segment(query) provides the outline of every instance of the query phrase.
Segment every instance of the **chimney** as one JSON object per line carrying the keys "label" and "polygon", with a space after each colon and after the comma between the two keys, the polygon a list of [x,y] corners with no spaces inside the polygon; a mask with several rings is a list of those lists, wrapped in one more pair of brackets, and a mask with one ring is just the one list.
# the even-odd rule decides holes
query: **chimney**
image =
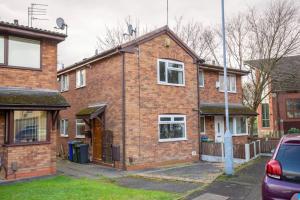
{"label": "chimney", "polygon": [[98,55],[98,49],[95,50],[95,55]]}
{"label": "chimney", "polygon": [[14,25],[17,25],[18,27],[19,23],[17,19],[16,19],[14,19]]}
{"label": "chimney", "polygon": [[212,60],[212,65],[215,65],[216,64],[215,60]]}

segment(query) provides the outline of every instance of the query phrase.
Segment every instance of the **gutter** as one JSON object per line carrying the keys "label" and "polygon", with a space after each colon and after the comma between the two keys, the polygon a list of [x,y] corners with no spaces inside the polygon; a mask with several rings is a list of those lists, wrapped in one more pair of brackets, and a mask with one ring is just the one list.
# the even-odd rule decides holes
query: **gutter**
{"label": "gutter", "polygon": [[201,152],[202,154],[201,150],[200,135],[201,137],[200,130],[200,96],[199,81],[199,68],[198,63],[196,63],[197,71],[197,102],[198,106],[197,104],[198,110],[197,109],[198,121],[198,140],[199,160],[201,160]]}

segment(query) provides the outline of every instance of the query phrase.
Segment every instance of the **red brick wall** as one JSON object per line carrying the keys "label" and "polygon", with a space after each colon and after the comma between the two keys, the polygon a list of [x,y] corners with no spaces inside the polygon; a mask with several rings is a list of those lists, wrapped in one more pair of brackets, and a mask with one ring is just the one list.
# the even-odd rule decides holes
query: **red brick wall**
{"label": "red brick wall", "polygon": [[[204,82],[204,87],[200,87],[200,98],[201,102],[210,103],[223,103],[224,101],[224,92],[220,92],[218,88],[216,88],[216,82],[219,81],[219,72],[205,69],[204,72],[204,78],[205,84]],[[229,101],[231,103],[237,103],[241,104],[242,102],[242,84],[241,77],[240,75],[236,75],[236,82],[237,92],[235,93],[228,93]]]}
{"label": "red brick wall", "polygon": [[16,69],[7,67],[0,67],[0,81],[1,79],[0,86],[3,87],[21,87],[40,88],[53,89],[57,89],[56,83],[57,59],[57,47],[55,42],[47,41],[49,40],[45,40],[41,42],[42,51],[42,55],[41,59],[42,61],[42,65],[41,70],[20,69]]}
{"label": "red brick wall", "polygon": [[[121,137],[122,131],[122,114],[121,110],[122,100],[121,84],[122,76],[122,57],[120,54],[91,64],[91,67],[86,67],[86,86],[82,88],[76,88],[76,71],[69,72],[69,90],[61,94],[63,95],[71,106],[71,107],[66,110],[60,112],[60,119],[69,119],[69,127],[68,131],[69,135],[68,137],[61,137],[58,132],[58,150],[59,152],[62,144],[66,154],[68,150],[67,145],[67,141],[74,139],[76,135],[76,113],[92,104],[107,103],[107,107],[105,113],[105,121],[106,129],[113,131],[114,137],[114,144],[118,145],[122,145]],[[85,142],[90,144],[90,139],[86,138]]]}
{"label": "red brick wall", "polygon": [[[164,46],[165,40],[169,36],[163,35],[139,46],[140,50],[140,66],[138,66],[138,53],[132,54],[126,54],[126,161],[128,169],[148,167],[168,163],[177,162],[181,162],[199,159],[198,151],[199,147],[198,140],[198,123],[197,104],[197,69],[191,57],[178,45],[172,39],[169,49]],[[158,131],[158,115],[167,113],[177,113],[186,115],[187,125],[187,140],[174,142],[159,142]],[[185,87],[168,86],[157,84],[157,58],[173,59],[182,61],[185,65]],[[129,161],[129,156],[134,160],[131,164]],[[196,156],[192,156],[192,151],[196,152]]]}

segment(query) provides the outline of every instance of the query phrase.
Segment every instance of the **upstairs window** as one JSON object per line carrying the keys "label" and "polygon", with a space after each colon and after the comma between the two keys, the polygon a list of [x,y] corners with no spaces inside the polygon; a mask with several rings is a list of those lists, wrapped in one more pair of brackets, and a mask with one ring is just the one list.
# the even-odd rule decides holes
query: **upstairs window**
{"label": "upstairs window", "polygon": [[76,88],[84,87],[86,84],[86,70],[84,69],[79,69],[81,70],[77,70],[76,73]]}
{"label": "upstairs window", "polygon": [[286,102],[287,113],[287,117],[290,118],[300,118],[300,99],[288,99]]}
{"label": "upstairs window", "polygon": [[269,103],[263,103],[261,104],[262,106],[262,126],[263,128],[267,128],[270,127],[270,123],[269,112]]}
{"label": "upstairs window", "polygon": [[4,37],[2,36],[0,36],[0,64],[4,64]]}
{"label": "upstairs window", "polygon": [[[228,76],[227,81],[227,88],[228,92],[232,92],[235,93],[236,91],[236,76],[234,75],[228,75],[227,78]],[[222,74],[223,75],[219,75],[219,85],[220,83],[219,91],[224,92],[225,88],[224,90],[224,75]]]}
{"label": "upstairs window", "polygon": [[200,87],[204,87],[204,74],[203,70],[199,70],[199,85]]}
{"label": "upstairs window", "polygon": [[159,59],[158,62],[158,83],[160,84],[173,85],[180,86],[184,86],[185,82],[184,77],[184,63],[176,61],[161,59]]}
{"label": "upstairs window", "polygon": [[70,90],[69,89],[69,76],[67,75],[63,75],[62,74],[60,83],[61,87],[61,92],[66,91]]}
{"label": "upstairs window", "polygon": [[9,66],[22,67],[38,69],[40,69],[41,65],[41,61],[40,59],[41,55],[40,46],[40,41],[36,40],[29,39],[11,36],[9,36],[8,41],[8,59],[7,63]]}

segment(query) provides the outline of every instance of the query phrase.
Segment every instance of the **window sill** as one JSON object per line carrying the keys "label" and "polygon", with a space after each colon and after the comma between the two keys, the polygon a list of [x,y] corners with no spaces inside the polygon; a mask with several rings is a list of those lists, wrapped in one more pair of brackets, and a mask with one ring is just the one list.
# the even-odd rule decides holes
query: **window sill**
{"label": "window sill", "polygon": [[185,84],[175,84],[160,82],[157,83],[160,85],[170,86],[181,87],[185,87]]}
{"label": "window sill", "polygon": [[70,89],[66,90],[61,90],[60,92],[62,93],[70,91],[68,90]]}
{"label": "window sill", "polygon": [[86,85],[77,87],[75,88],[77,89],[85,88],[87,86]]}
{"label": "window sill", "polygon": [[205,135],[205,132],[200,132],[200,135]]}
{"label": "window sill", "polygon": [[183,141],[187,141],[187,139],[185,138],[180,139],[182,138],[178,139],[159,139],[159,143],[172,142],[178,142]]}
{"label": "window sill", "polygon": [[66,135],[60,135],[60,137],[64,138],[68,138],[70,136]]}
{"label": "window sill", "polygon": [[248,134],[232,134],[233,137],[242,136],[248,136]]}
{"label": "window sill", "polygon": [[76,136],[75,139],[85,139],[85,136]]}
{"label": "window sill", "polygon": [[204,88],[204,84],[203,86],[199,86],[200,88]]}
{"label": "window sill", "polygon": [[0,67],[14,69],[26,70],[37,71],[42,71],[41,67],[39,68],[27,67],[17,66],[13,66],[4,64],[0,64]]}
{"label": "window sill", "polygon": [[39,145],[47,145],[52,143],[48,141],[44,142],[38,142],[24,143],[20,143],[8,144],[4,144],[3,147],[11,147],[24,146]]}
{"label": "window sill", "polygon": [[[238,92],[234,91],[228,91],[228,93],[236,94]],[[226,91],[219,90],[219,92],[224,93]]]}

